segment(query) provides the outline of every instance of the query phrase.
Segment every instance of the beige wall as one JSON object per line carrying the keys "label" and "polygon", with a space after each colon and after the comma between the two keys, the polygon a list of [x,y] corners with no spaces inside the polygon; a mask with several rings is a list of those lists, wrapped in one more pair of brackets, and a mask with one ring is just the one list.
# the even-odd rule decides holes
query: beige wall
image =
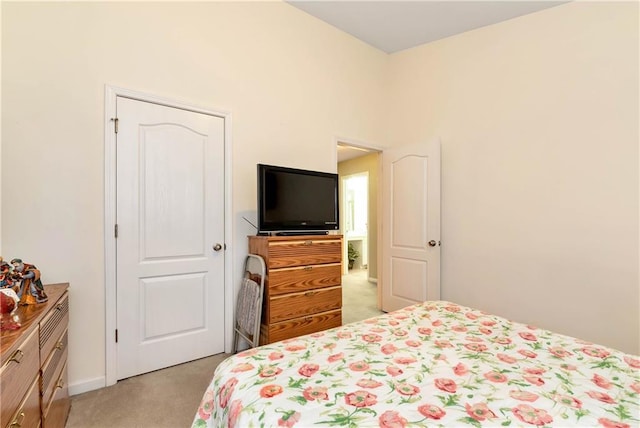
{"label": "beige wall", "polygon": [[471,306],[634,353],[640,353],[639,234],[638,117],[638,3],[574,2],[391,55],[389,122],[393,144],[420,142],[435,134],[442,138],[442,298]]}
{"label": "beige wall", "polygon": [[232,113],[233,163],[232,168],[234,236],[227,238],[237,276],[247,249],[246,236],[256,232],[241,217],[255,221],[256,197],[256,162],[335,172],[335,136],[352,136],[368,141],[382,140],[384,104],[380,87],[384,85],[388,56],[282,2],[106,3],[56,3],[2,2],[2,222],[3,256],[20,257],[39,266],[46,282],[69,281],[71,285],[69,380],[72,387],[99,383],[105,374],[105,303],[103,222],[104,150],[104,86],[110,84]]}
{"label": "beige wall", "polygon": [[368,155],[338,163],[338,174],[342,177],[363,172],[367,172],[369,177],[368,198],[369,203],[368,218],[369,224],[368,247],[368,273],[369,279],[378,279],[378,271],[377,267],[378,249],[378,189],[379,153],[373,153]]}

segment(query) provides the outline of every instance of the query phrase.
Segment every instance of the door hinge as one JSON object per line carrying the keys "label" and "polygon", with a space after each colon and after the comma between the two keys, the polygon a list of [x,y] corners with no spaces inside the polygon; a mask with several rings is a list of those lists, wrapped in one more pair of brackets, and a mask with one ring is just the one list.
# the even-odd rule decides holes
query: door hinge
{"label": "door hinge", "polygon": [[115,332],[115,342],[118,343],[118,329],[116,329]]}
{"label": "door hinge", "polygon": [[119,119],[117,118],[113,118],[111,119],[114,123],[114,130],[117,135],[119,128]]}
{"label": "door hinge", "polygon": [[118,238],[118,224],[115,224],[114,230],[114,234],[115,238]]}

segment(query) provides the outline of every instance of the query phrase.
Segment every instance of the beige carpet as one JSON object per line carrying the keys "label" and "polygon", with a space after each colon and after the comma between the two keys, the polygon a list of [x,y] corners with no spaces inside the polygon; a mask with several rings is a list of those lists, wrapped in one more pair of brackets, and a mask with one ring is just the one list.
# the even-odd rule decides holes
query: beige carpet
{"label": "beige carpet", "polygon": [[342,276],[343,300],[343,324],[347,324],[353,322],[362,320],[377,316],[384,313],[377,309],[377,285],[368,281],[368,271],[365,269],[351,269],[348,275]]}
{"label": "beige carpet", "polygon": [[[220,354],[214,356],[123,380],[112,386],[78,395],[72,397],[72,405],[66,428],[189,428],[200,401],[217,365],[230,355]],[[352,270],[349,275],[343,276],[343,324],[366,319],[383,313],[376,308],[377,286],[367,281],[367,270]]]}
{"label": "beige carpet", "polygon": [[212,377],[215,367],[229,355],[227,353],[214,356],[123,380],[112,386],[78,395],[72,397],[72,405],[66,428],[108,428],[167,428],[190,427],[203,394]]}

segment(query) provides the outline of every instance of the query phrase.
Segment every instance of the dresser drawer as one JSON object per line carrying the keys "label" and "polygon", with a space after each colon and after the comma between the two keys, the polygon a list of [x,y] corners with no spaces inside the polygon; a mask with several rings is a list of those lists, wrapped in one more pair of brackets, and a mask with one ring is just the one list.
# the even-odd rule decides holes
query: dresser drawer
{"label": "dresser drawer", "polygon": [[320,240],[308,239],[280,241],[269,242],[268,247],[267,265],[269,269],[296,266],[300,266],[331,263],[340,263],[342,254],[342,242],[340,238],[334,239],[324,239]]}
{"label": "dresser drawer", "polygon": [[271,296],[314,289],[339,285],[341,284],[341,263],[332,263],[334,264],[304,266],[269,270],[268,287],[267,294]]}
{"label": "dresser drawer", "polygon": [[260,338],[260,344],[263,345],[340,326],[342,322],[341,310],[342,302],[342,256],[343,246],[342,235],[301,235],[297,236],[249,236],[249,253],[261,256],[266,264],[265,292],[263,302]]}
{"label": "dresser drawer", "polygon": [[[41,417],[38,382],[36,378],[31,385],[24,399],[11,419],[4,426],[12,428],[17,427],[39,427],[41,424]],[[3,394],[3,402],[5,398]]]}
{"label": "dresser drawer", "polygon": [[68,322],[69,303],[68,298],[68,292],[65,292],[53,309],[51,309],[45,318],[40,323],[40,336],[39,340],[40,344],[40,355],[41,361],[46,361],[52,351],[57,344],[63,333],[67,328]]}
{"label": "dresser drawer", "polygon": [[342,290],[340,286],[313,290],[297,293],[292,293],[270,299],[269,312],[268,317],[269,323],[273,323],[317,313],[340,309],[342,305]]}
{"label": "dresser drawer", "polygon": [[0,419],[0,426],[4,427],[11,423],[16,414],[18,409],[25,394],[37,378],[39,370],[38,327],[34,330],[12,355],[0,370],[0,395],[2,401]]}
{"label": "dresser drawer", "polygon": [[67,366],[65,364],[61,373],[58,379],[55,383],[55,390],[47,408],[43,406],[43,428],[59,428],[65,426],[70,407],[70,401],[68,393],[67,378]]}
{"label": "dresser drawer", "polygon": [[[43,410],[47,408],[55,392],[60,386],[60,377],[66,362],[68,353],[67,342],[67,331],[65,331],[62,337],[60,337],[54,349],[42,368],[41,383],[42,381],[42,402]],[[66,378],[61,381],[66,384]]]}
{"label": "dresser drawer", "polygon": [[320,313],[309,316],[296,318],[281,322],[268,325],[262,325],[261,336],[261,343],[270,343],[316,332],[332,328],[342,326],[341,309],[338,310]]}

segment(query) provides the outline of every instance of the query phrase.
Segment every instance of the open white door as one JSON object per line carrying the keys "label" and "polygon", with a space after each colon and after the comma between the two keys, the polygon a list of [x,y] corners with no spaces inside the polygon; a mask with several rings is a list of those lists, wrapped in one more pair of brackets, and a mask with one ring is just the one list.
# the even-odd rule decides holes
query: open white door
{"label": "open white door", "polygon": [[438,139],[427,143],[386,150],[382,154],[382,282],[381,286],[382,310],[388,312],[427,300],[440,300],[440,143]]}

